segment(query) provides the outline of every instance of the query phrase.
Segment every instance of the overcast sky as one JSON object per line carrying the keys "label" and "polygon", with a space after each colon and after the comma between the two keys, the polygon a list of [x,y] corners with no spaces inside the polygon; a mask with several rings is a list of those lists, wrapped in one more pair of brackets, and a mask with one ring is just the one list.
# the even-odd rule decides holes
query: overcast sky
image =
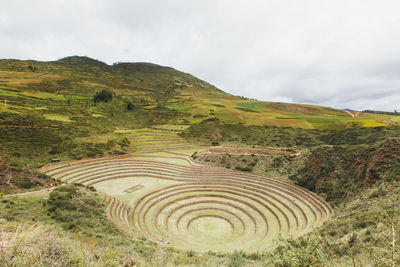
{"label": "overcast sky", "polygon": [[394,0],[229,0],[14,0],[2,0],[0,6],[0,58],[53,60],[72,55],[85,55],[111,64],[122,61],[149,62],[169,66],[194,75],[213,84],[228,93],[264,100],[315,104],[339,108],[388,110],[400,109],[400,0]]}

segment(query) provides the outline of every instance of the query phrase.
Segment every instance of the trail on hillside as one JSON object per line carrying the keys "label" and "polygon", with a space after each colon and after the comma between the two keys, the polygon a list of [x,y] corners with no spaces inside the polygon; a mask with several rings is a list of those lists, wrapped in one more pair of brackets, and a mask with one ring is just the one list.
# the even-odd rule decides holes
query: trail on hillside
{"label": "trail on hillside", "polygon": [[358,116],[360,112],[357,112],[353,113],[347,110],[343,110],[350,115],[350,116],[354,118],[357,117],[358,117]]}
{"label": "trail on hillside", "polygon": [[13,197],[24,196],[28,195],[41,194],[45,195],[50,194],[53,190],[62,186],[64,185],[57,185],[59,186],[55,186],[48,188],[35,191],[26,192],[13,194],[3,195],[3,197]]}

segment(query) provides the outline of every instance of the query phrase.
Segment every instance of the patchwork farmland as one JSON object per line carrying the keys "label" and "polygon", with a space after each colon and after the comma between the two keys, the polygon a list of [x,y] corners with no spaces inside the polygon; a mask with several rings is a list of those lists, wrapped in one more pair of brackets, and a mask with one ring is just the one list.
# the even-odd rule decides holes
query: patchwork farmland
{"label": "patchwork farmland", "polygon": [[250,252],[258,251],[273,246],[273,241],[281,237],[297,237],[311,231],[331,218],[332,214],[331,208],[317,196],[309,191],[285,181],[268,177],[199,164],[192,161],[190,154],[199,149],[183,142],[175,133],[159,130],[144,130],[135,133],[133,142],[138,145],[139,152],[127,156],[84,161],[50,167],[46,170],[47,174],[65,183],[79,183],[89,186],[94,186],[97,190],[106,194],[107,212],[110,218],[121,230],[136,237],[145,237],[162,244],[195,251],[212,251],[224,252],[239,250]]}

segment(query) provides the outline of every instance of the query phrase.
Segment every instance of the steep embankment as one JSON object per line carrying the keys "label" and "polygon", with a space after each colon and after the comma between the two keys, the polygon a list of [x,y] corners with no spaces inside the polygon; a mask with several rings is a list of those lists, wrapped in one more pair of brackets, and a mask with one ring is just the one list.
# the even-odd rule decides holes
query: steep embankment
{"label": "steep embankment", "polygon": [[306,160],[302,163],[302,167],[290,177],[295,183],[324,196],[329,201],[338,204],[349,197],[353,196],[365,189],[373,188],[375,184],[383,181],[389,183],[398,181],[400,176],[400,138],[389,138],[375,144],[368,145],[346,146],[322,147],[315,148],[310,151]]}

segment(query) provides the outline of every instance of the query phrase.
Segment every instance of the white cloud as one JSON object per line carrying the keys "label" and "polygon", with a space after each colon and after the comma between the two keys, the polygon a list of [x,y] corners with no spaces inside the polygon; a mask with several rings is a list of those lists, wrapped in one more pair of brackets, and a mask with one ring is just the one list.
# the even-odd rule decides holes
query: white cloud
{"label": "white cloud", "polygon": [[377,1],[369,0],[284,0],[278,1],[254,0],[244,1],[210,0],[197,1],[185,0],[149,0],[145,1],[131,0],[89,0],[81,1],[45,0],[31,1],[15,0],[3,3],[0,12],[0,58],[12,58],[46,60],[53,60],[70,55],[85,55],[111,63],[119,61],[146,61],[170,66],[195,75],[214,84],[227,92],[259,99],[326,105],[338,108],[400,110],[400,29],[399,2],[388,0]]}

